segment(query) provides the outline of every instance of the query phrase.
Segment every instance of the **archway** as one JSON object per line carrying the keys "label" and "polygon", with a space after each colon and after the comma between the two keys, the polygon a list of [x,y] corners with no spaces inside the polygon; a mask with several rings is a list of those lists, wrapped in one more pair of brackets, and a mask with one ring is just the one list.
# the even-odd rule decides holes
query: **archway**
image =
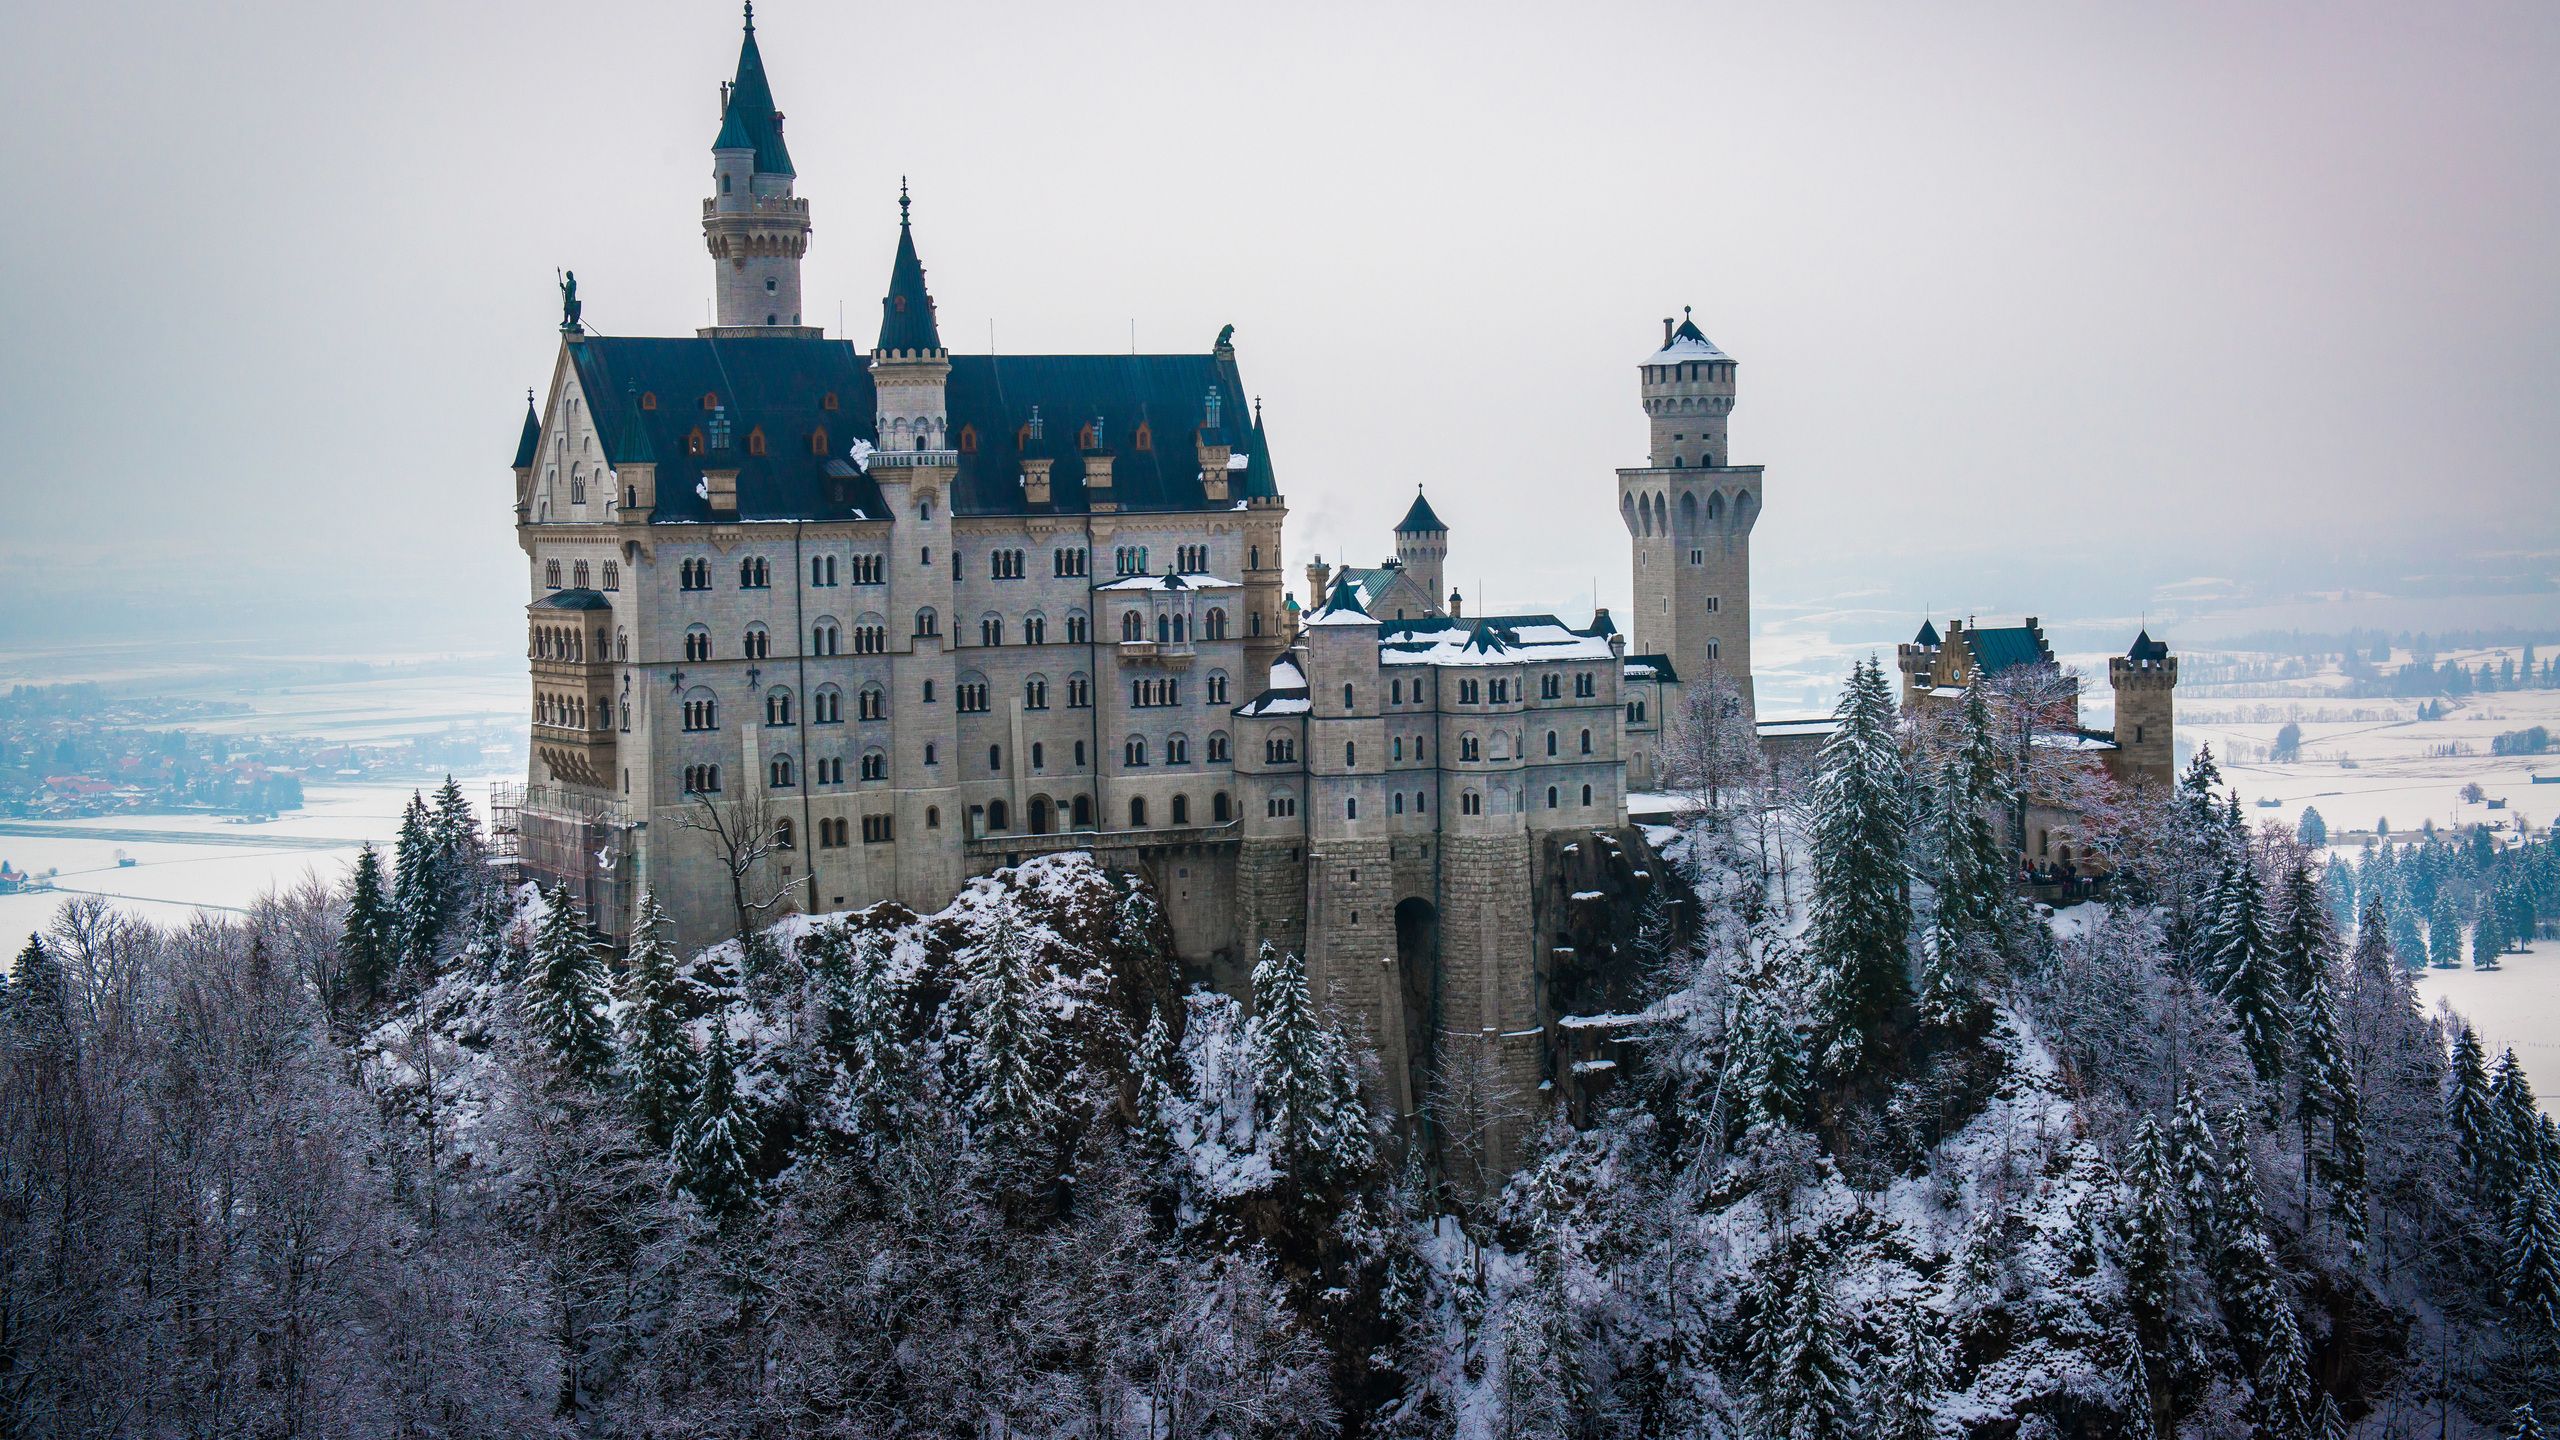
{"label": "archway", "polygon": [[1034,796],[1029,805],[1029,823],[1030,833],[1044,835],[1052,832],[1054,817],[1054,804],[1048,796]]}

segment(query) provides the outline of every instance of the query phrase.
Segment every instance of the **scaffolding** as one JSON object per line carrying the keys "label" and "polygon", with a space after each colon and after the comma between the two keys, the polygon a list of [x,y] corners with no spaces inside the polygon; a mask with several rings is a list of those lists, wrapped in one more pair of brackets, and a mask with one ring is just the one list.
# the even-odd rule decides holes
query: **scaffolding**
{"label": "scaffolding", "polygon": [[632,866],[636,865],[635,827],[621,803],[575,794],[553,785],[496,786],[492,796],[493,853],[505,853],[518,878],[565,889],[588,923],[617,938],[628,932]]}

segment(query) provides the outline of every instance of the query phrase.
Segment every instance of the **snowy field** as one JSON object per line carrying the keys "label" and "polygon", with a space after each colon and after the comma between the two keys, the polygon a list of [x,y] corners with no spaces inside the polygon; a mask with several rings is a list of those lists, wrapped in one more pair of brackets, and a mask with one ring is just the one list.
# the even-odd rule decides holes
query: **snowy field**
{"label": "snowy field", "polygon": [[2560,942],[2541,941],[2525,953],[2505,956],[2502,969],[2492,972],[2429,969],[2419,973],[2419,988],[2428,1004],[2446,1002],[2475,1026],[2490,1056],[2511,1045],[2532,1082],[2543,1111],[2560,1118]]}

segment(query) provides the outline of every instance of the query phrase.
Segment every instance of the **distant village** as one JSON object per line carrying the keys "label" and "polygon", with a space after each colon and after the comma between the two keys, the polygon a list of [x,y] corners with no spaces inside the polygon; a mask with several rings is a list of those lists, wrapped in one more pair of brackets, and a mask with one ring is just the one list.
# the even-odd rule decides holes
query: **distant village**
{"label": "distant village", "polygon": [[487,765],[491,748],[513,753],[512,735],[497,726],[460,726],[438,735],[353,743],[306,735],[216,734],[189,727],[253,713],[244,703],[181,696],[112,694],[94,684],[13,687],[0,701],[0,818],[72,819],[110,815],[199,812],[259,818],[301,808],[306,784],[412,779]]}

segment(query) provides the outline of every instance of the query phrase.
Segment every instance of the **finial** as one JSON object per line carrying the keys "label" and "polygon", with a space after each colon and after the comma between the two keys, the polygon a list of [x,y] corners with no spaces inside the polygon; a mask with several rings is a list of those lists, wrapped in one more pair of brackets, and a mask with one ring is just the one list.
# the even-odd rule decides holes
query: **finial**
{"label": "finial", "polygon": [[1260,429],[1262,422],[1262,399],[1258,394],[1254,400],[1254,416],[1256,428]]}
{"label": "finial", "polygon": [[746,30],[751,33],[753,29],[753,13],[752,0],[745,0],[744,11]]}
{"label": "finial", "polygon": [[909,223],[908,215],[910,202],[907,180],[906,176],[902,175],[899,201],[901,212],[901,222],[902,228],[907,227]]}
{"label": "finial", "polygon": [[528,407],[535,405],[535,391],[533,387],[529,386],[527,391]]}
{"label": "finial", "polygon": [[1692,306],[1684,305],[1683,309],[1684,319],[1689,318],[1692,314]]}

